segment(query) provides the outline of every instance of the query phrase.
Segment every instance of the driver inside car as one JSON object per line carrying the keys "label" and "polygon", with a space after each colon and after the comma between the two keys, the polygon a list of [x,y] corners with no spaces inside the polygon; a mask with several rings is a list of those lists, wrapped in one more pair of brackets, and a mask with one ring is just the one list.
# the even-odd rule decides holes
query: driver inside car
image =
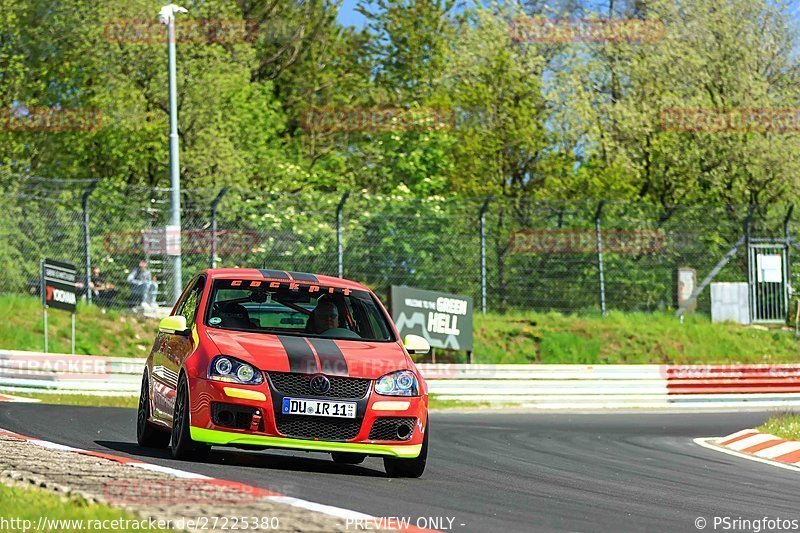
{"label": "driver inside car", "polygon": [[321,334],[331,329],[339,328],[339,313],[338,308],[335,303],[330,300],[321,300],[318,303],[311,316],[312,326],[313,333]]}

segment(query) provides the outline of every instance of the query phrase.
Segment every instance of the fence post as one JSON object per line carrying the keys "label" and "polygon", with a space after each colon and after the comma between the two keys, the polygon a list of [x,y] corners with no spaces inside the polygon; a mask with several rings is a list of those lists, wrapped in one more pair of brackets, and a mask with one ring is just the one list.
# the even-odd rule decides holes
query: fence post
{"label": "fence post", "polygon": [[598,259],[600,296],[601,312],[602,316],[606,316],[605,286],[604,285],[604,267],[602,247],[601,224],[601,216],[605,201],[601,201],[598,206],[595,216],[596,242]]}
{"label": "fence post", "polygon": [[755,209],[755,204],[751,203],[749,206],[748,213],[744,223],[744,241],[746,253],[746,262],[748,275],[749,310],[751,323],[756,322],[757,312],[756,294],[757,284],[752,279],[756,277],[753,270],[758,266],[752,264],[754,258],[752,257],[751,240],[752,220]]}
{"label": "fence post", "polygon": [[791,238],[789,228],[789,223],[793,213],[794,205],[790,204],[787,209],[783,224],[784,227],[785,253],[786,264],[784,266],[786,285],[784,289],[785,295],[787,316],[789,316],[792,297],[793,297],[790,248]]}
{"label": "fence post", "polygon": [[351,192],[346,190],[337,206],[336,214],[337,234],[338,269],[338,277],[343,279],[343,250],[342,227],[342,214],[343,208]]}
{"label": "fence post", "polygon": [[490,203],[493,199],[493,196],[489,196],[485,201],[480,211],[480,255],[481,271],[480,275],[481,285],[481,308],[482,314],[486,314],[487,300],[486,250],[485,231],[485,216]]}
{"label": "fence post", "polygon": [[220,202],[228,190],[228,187],[223,187],[212,202],[211,207],[211,251],[210,264],[211,268],[216,268],[217,242],[217,210]]}
{"label": "fence post", "polygon": [[87,303],[92,303],[92,292],[90,287],[91,281],[91,258],[90,241],[89,218],[88,202],[89,198],[94,191],[98,184],[99,180],[95,179],[90,184],[82,196],[82,201],[81,201],[83,217],[84,246],[85,258],[85,287],[87,298]]}

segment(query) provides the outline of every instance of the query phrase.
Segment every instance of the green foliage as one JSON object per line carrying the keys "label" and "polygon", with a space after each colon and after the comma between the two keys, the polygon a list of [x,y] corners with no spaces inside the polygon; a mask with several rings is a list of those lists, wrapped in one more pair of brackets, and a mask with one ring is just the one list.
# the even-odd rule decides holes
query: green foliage
{"label": "green foliage", "polygon": [[[667,108],[792,108],[800,102],[794,20],[785,6],[760,0],[738,0],[724,4],[703,0],[686,6],[673,0],[617,5],[612,12],[597,12],[585,2],[570,3],[561,17],[645,18],[663,23],[664,36],[644,42],[514,42],[509,22],[538,12],[535,4],[465,7],[452,0],[365,1],[358,5],[368,24],[361,31],[337,25],[337,1],[256,0],[244,3],[211,0],[191,5],[189,14],[178,18],[186,24],[203,19],[245,19],[260,24],[255,38],[237,42],[178,42],[178,72],[183,184],[186,188],[230,185],[280,191],[365,189],[389,195],[406,188],[417,196],[452,193],[557,199],[583,197],[650,201],[654,203],[766,203],[797,194],[800,154],[793,132],[705,132],[665,131],[660,114]],[[104,120],[83,132],[0,132],[0,165],[59,178],[98,178],[120,184],[167,184],[167,99],[164,43],[114,39],[113,27],[129,20],[156,22],[156,8],[147,0],[99,5],[85,0],[1,0],[0,31],[0,106],[99,109]],[[338,109],[367,108],[436,109],[454,112],[455,123],[448,129],[324,134],[302,130],[301,115],[310,107]]]}
{"label": "green foliage", "polygon": [[793,412],[777,413],[772,416],[763,424],[755,429],[761,432],[770,434],[783,439],[789,440],[800,441],[800,415]]}

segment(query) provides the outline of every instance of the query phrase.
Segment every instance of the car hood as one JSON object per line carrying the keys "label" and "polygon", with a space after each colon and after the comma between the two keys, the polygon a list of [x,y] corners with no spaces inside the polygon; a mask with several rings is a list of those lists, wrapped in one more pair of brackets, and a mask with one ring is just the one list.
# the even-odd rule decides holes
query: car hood
{"label": "car hood", "polygon": [[221,353],[245,361],[264,371],[315,373],[374,379],[392,371],[410,369],[409,360],[402,346],[397,342],[373,342],[353,340],[337,340],[320,338],[208,329],[206,333]]}

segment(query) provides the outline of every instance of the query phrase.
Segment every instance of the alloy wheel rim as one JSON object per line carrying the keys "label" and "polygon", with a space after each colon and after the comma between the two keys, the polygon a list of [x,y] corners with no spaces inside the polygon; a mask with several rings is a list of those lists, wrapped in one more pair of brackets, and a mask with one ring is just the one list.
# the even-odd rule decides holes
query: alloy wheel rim
{"label": "alloy wheel rim", "polygon": [[147,398],[148,394],[147,393],[146,382],[143,383],[142,391],[140,395],[139,406],[137,415],[138,427],[140,436],[143,432],[146,422],[146,408],[149,398]]}
{"label": "alloy wheel rim", "polygon": [[180,435],[181,427],[183,423],[184,409],[183,401],[184,399],[184,387],[182,383],[178,389],[176,397],[175,409],[175,413],[172,430],[173,442],[176,446]]}

